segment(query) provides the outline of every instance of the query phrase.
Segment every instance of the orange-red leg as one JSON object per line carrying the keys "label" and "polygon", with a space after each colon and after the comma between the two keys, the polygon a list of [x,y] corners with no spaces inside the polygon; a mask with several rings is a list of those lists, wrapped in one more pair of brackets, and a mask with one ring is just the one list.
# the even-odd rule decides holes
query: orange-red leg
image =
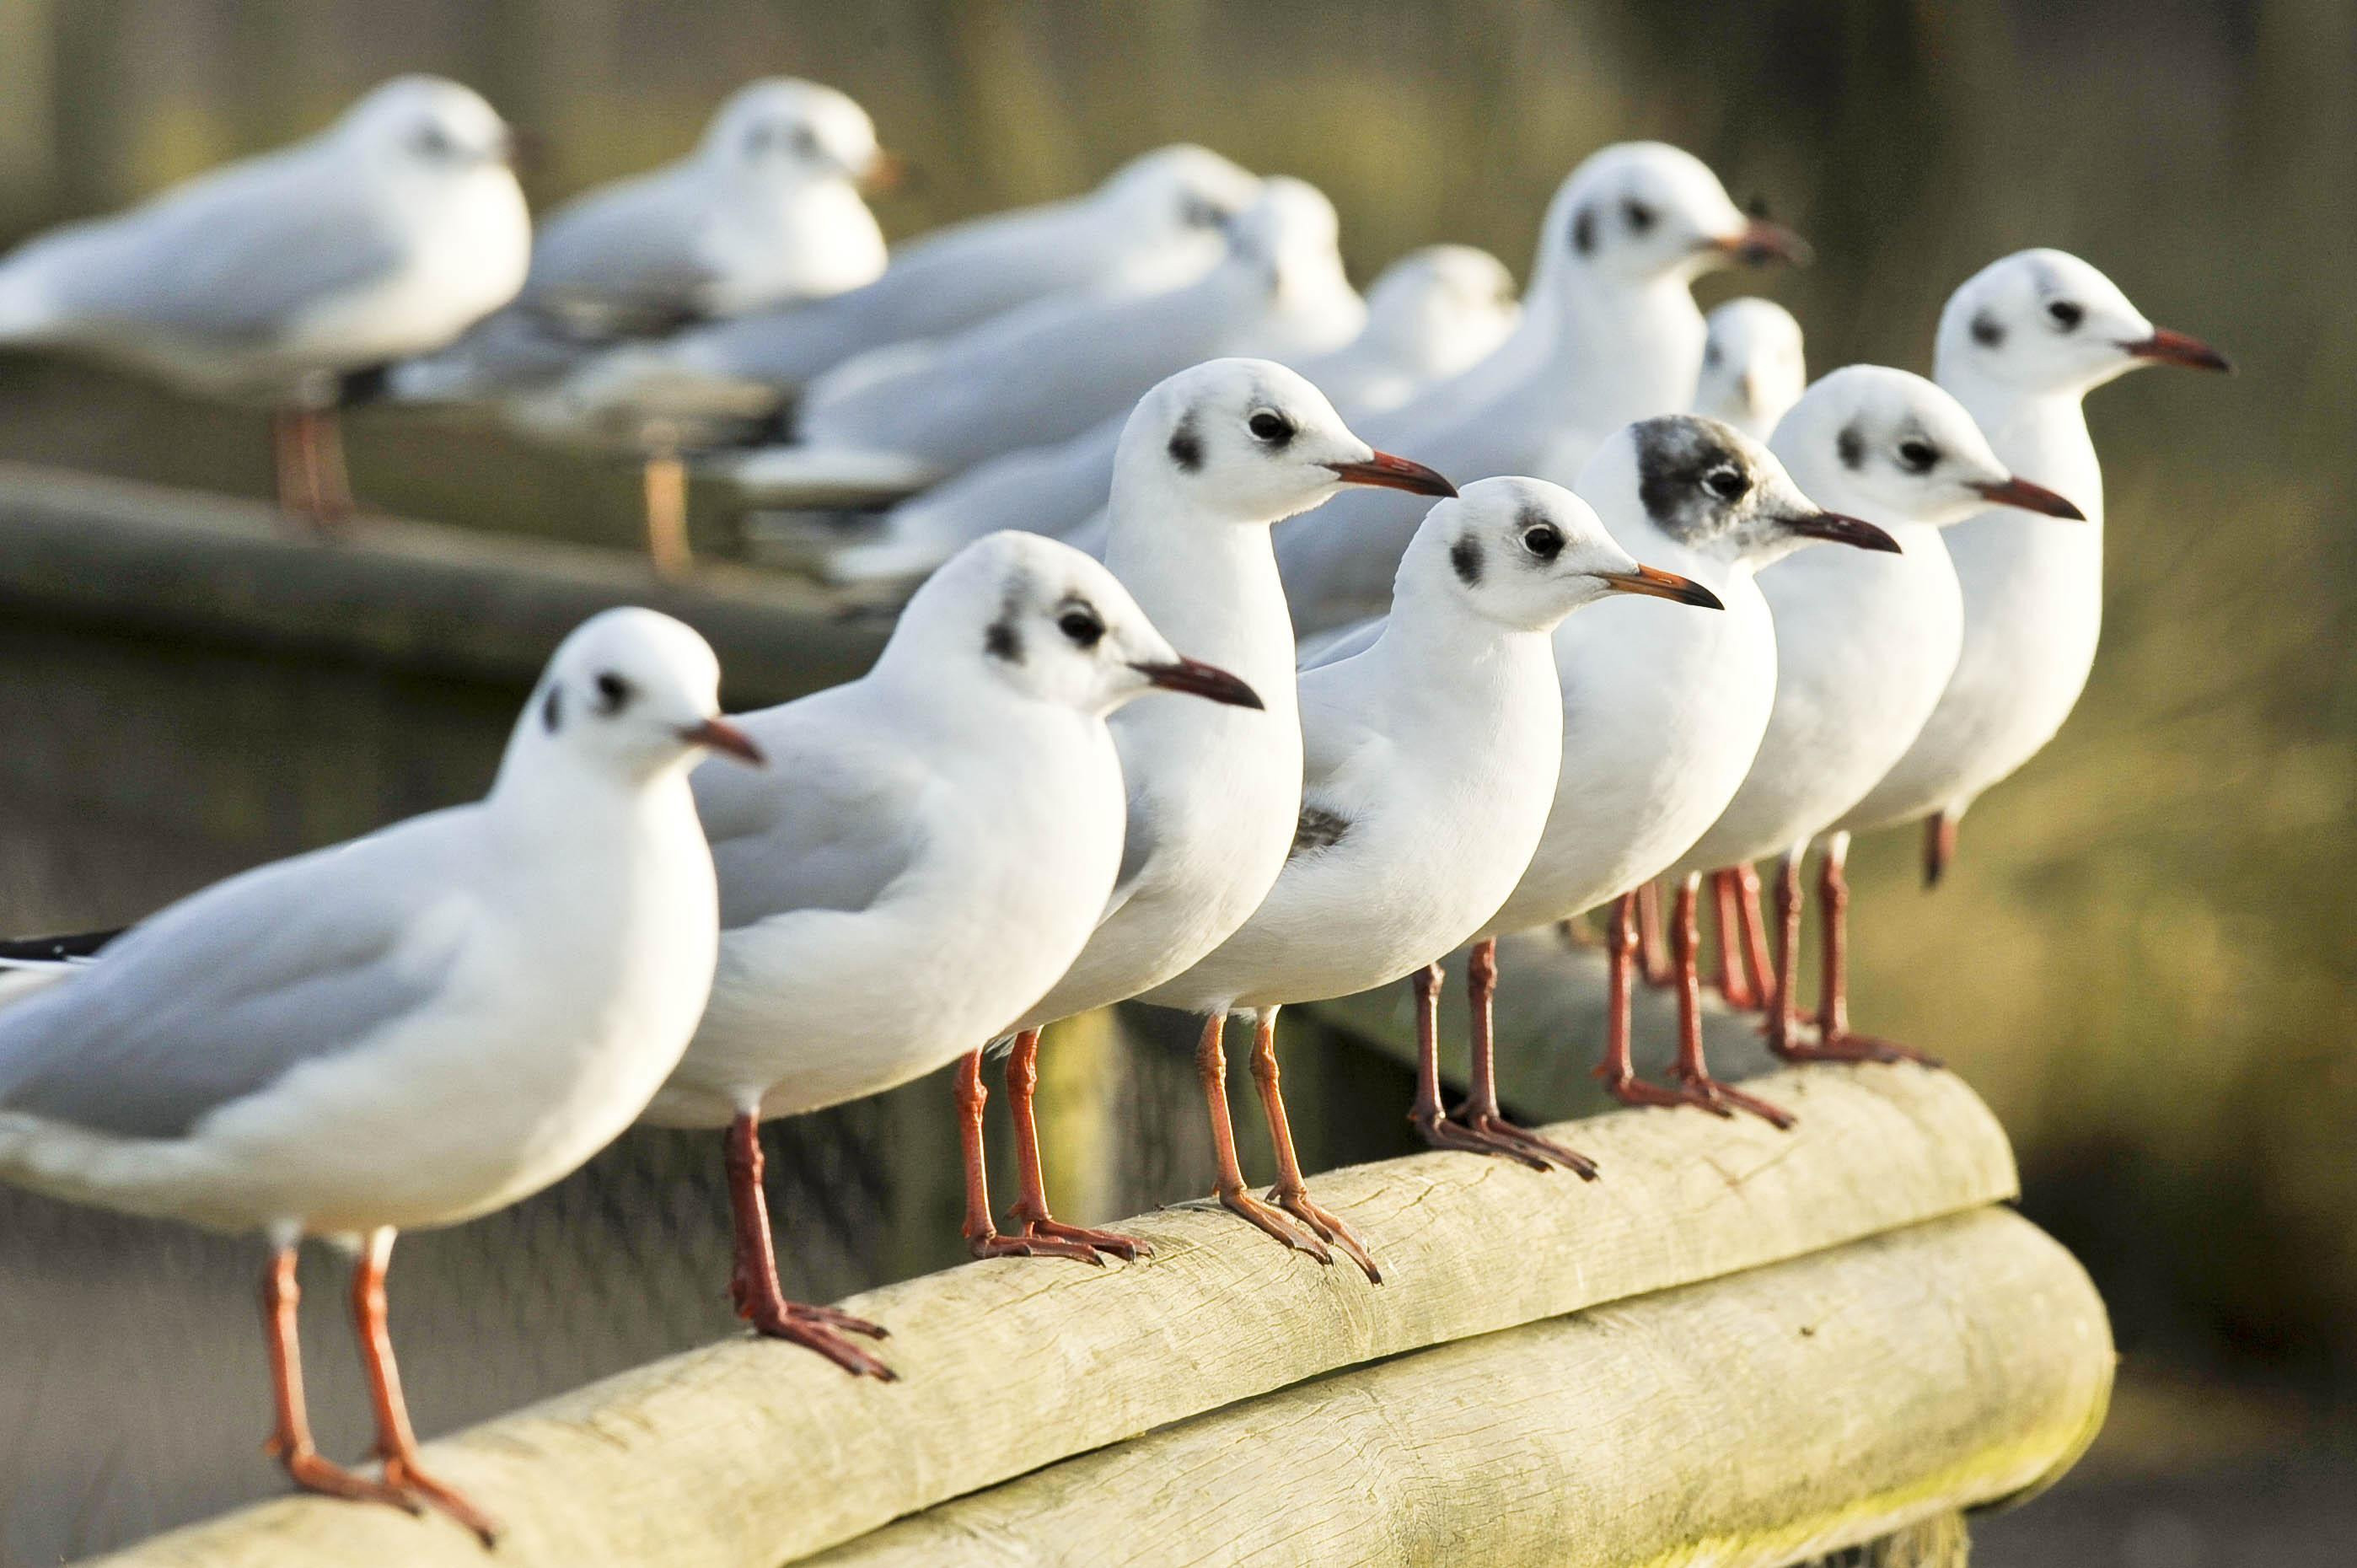
{"label": "orange-red leg", "polygon": [[[1780,1006],[1771,1016],[1769,1044],[1780,1058],[1794,1063],[1831,1061],[1894,1063],[1910,1061],[1935,1068],[1939,1060],[1910,1047],[1855,1033],[1848,1026],[1846,1006],[1846,937],[1849,892],[1846,877],[1846,833],[1830,837],[1820,865],[1819,896],[1823,960],[1817,1040],[1811,1042],[1798,1038],[1798,1008]],[[1796,862],[1790,872],[1795,911],[1788,923],[1797,938],[1800,871]]]}
{"label": "orange-red leg", "polygon": [[1018,1198],[1010,1210],[1010,1218],[1020,1222],[1022,1240],[1050,1240],[1074,1244],[1130,1261],[1153,1251],[1145,1241],[1115,1232],[1066,1224],[1052,1218],[1046,1193],[1034,1110],[1038,1079],[1037,1060],[1040,1031],[1034,1029],[1018,1033],[1012,1045],[1006,1071],[1018,1166]]}
{"label": "orange-red leg", "polygon": [[[1428,1062],[1434,1089],[1432,1104],[1427,1108],[1419,1094],[1417,1112],[1410,1119],[1421,1136],[1433,1146],[1484,1154],[1513,1160],[1544,1171],[1557,1164],[1592,1180],[1598,1173],[1594,1162],[1574,1150],[1510,1122],[1502,1113],[1496,1089],[1493,1007],[1497,972],[1494,940],[1483,940],[1469,950],[1467,991],[1472,1061],[1467,1099],[1454,1112],[1443,1117],[1437,1103],[1437,1017],[1427,1021],[1419,1011],[1419,1083]],[[1426,972],[1436,1001],[1439,970],[1433,965]]]}
{"label": "orange-red leg", "polygon": [[1060,1257],[1103,1266],[1096,1251],[1076,1242],[1023,1234],[1005,1235],[996,1229],[990,1202],[984,1122],[987,1097],[982,1076],[984,1051],[977,1049],[960,1059],[954,1078],[963,1167],[965,1212],[962,1230],[973,1256],[978,1259],[1010,1256]]}
{"label": "orange-red leg", "polygon": [[1641,972],[1647,983],[1656,987],[1664,987],[1672,983],[1674,976],[1664,934],[1660,886],[1657,882],[1647,882],[1636,891]]}
{"label": "orange-red leg", "polygon": [[1728,1006],[1748,1012],[1765,1009],[1771,994],[1773,961],[1770,955],[1761,911],[1760,878],[1747,863],[1711,873],[1711,886],[1715,903],[1717,967],[1713,984]]}
{"label": "orange-red leg", "polygon": [[1698,906],[1700,874],[1689,874],[1678,889],[1670,933],[1676,975],[1679,1031],[1678,1055],[1672,1073],[1684,1088],[1721,1108],[1729,1107],[1757,1115],[1782,1129],[1793,1125],[1792,1115],[1770,1102],[1738,1090],[1709,1074],[1706,1060],[1700,1007]]}
{"label": "orange-red leg", "polygon": [[293,1482],[301,1488],[348,1500],[384,1503],[414,1514],[423,1511],[423,1502],[397,1486],[366,1477],[327,1460],[318,1454],[308,1423],[301,1376],[298,1340],[299,1298],[296,1247],[289,1245],[275,1250],[263,1279],[262,1305],[274,1399],[274,1426],[264,1450],[278,1460]]}
{"label": "orange-red leg", "polygon": [[351,1301],[356,1337],[360,1344],[377,1428],[377,1449],[387,1485],[441,1511],[477,1535],[487,1548],[496,1544],[499,1529],[492,1520],[456,1489],[424,1470],[402,1391],[389,1333],[385,1279],[395,1232],[388,1227],[371,1233],[353,1272]]}
{"label": "orange-red leg", "polygon": [[1608,1004],[1606,1051],[1596,1073],[1614,1097],[1628,1105],[1671,1107],[1690,1105],[1728,1117],[1733,1112],[1706,1094],[1688,1087],[1663,1088],[1635,1076],[1631,1052],[1632,987],[1637,972],[1641,940],[1638,895],[1632,893],[1616,899],[1608,933]]}
{"label": "orange-red leg", "polygon": [[1333,1255],[1320,1240],[1303,1230],[1281,1211],[1254,1196],[1247,1188],[1241,1171],[1226,1094],[1223,1043],[1224,1012],[1206,1016],[1197,1052],[1199,1081],[1204,1099],[1214,1148],[1216,1197],[1222,1205],[1289,1247],[1307,1252],[1321,1263],[1331,1264]]}
{"label": "orange-red leg", "polygon": [[1277,1007],[1259,1010],[1254,1018],[1254,1043],[1250,1065],[1272,1140],[1277,1168],[1277,1179],[1268,1195],[1269,1199],[1306,1225],[1322,1240],[1343,1251],[1361,1267],[1371,1283],[1382,1283],[1381,1274],[1368,1250],[1342,1220],[1310,1199],[1299,1165],[1281,1095],[1278,1066],[1273,1047]]}
{"label": "orange-red leg", "polygon": [[822,1355],[850,1372],[894,1381],[897,1376],[879,1358],[843,1337],[846,1332],[880,1339],[888,1337],[883,1327],[836,1309],[795,1303],[784,1298],[778,1273],[763,1183],[765,1159],[759,1143],[758,1115],[741,1112],[726,1130],[725,1164],[731,1206],[735,1260],[729,1292],[737,1313],[761,1335],[799,1344]]}

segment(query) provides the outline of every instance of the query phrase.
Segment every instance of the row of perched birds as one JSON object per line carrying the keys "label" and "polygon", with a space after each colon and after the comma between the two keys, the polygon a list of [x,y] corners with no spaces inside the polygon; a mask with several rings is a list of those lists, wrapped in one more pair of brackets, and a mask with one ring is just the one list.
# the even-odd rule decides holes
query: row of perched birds
{"label": "row of perched birds", "polygon": [[[1369,1242],[1311,1197],[1288,1130],[1273,1038],[1280,1008],[1412,981],[1422,1050],[1411,1123],[1436,1146],[1596,1176],[1591,1161],[1503,1113],[1489,1027],[1499,936],[1610,909],[1605,1081],[1625,1101],[1792,1122],[1785,1109],[1712,1076],[1702,1049],[1697,912],[1706,875],[1721,908],[1722,986],[1790,1062],[1925,1059],[1847,1026],[1843,862],[1852,832],[1925,820],[1936,865],[1971,800],[2029,760],[2068,714],[2092,663],[2100,605],[2102,486],[2081,398],[2139,364],[2225,368],[2214,349],[2152,324],[2093,266],[2052,250],[2006,256],[1958,286],[1937,322],[1932,377],[1860,364],[1803,384],[1799,328],[1778,306],[1742,299],[1704,320],[1688,285],[1715,266],[1799,254],[1795,235],[1735,207],[1706,166],[1669,146],[1634,143],[1598,152],[1557,192],[1519,315],[1494,262],[1451,246],[1420,253],[1354,311],[1322,197],[1187,148],[1148,156],[1089,198],[946,231],[828,299],[612,348],[618,320],[673,322],[671,293],[618,287],[579,232],[640,257],[682,209],[678,170],[597,197],[545,228],[523,302],[383,382],[461,384],[530,339],[563,363],[531,390],[666,386],[742,378],[757,348],[799,441],[730,462],[746,484],[931,485],[829,562],[846,579],[929,573],[862,679],[733,722],[716,714],[714,657],[688,628],[645,609],[608,612],[568,638],[528,700],[488,798],[227,881],[129,930],[15,943],[0,1026],[0,1176],[64,1197],[266,1235],[277,1455],[304,1487],[447,1511],[490,1538],[489,1517],[420,1468],[382,1330],[382,1280],[394,1231],[479,1216],[554,1182],[633,1122],[723,1129],[735,1230],[734,1302],[754,1328],[881,1379],[880,1326],[784,1297],[763,1197],[759,1123],[881,1091],[954,1061],[966,1180],[965,1235],[975,1254],[1138,1259],[1146,1242],[1052,1215],[1030,1118],[1042,1028],[1124,999],[1193,1012],[1221,1204],[1291,1249],[1381,1275]],[[380,1423],[381,1480],[330,1465],[311,1446],[295,1359],[295,1244],[314,1234],[350,1240]],[[1675,890],[1662,975],[1678,989],[1681,1050],[1670,1082],[1635,1075],[1628,1016],[1654,884]],[[1224,1024],[1243,1015],[1277,1176],[1264,1198],[1244,1182],[1225,1099]],[[982,1151],[984,1047],[1004,1044],[1020,1168],[1006,1230],[993,1210]],[[1469,949],[1470,1091],[1445,1105],[1436,1050],[1440,960]],[[389,115],[401,158],[463,90],[406,82],[382,91],[327,144]],[[1803,865],[1817,843],[1827,942],[1817,1017],[1798,1012]],[[1771,945],[1747,867],[1780,856]],[[1009,279],[1054,260],[1070,285],[1022,294]],[[129,287],[93,259],[66,274]]]}

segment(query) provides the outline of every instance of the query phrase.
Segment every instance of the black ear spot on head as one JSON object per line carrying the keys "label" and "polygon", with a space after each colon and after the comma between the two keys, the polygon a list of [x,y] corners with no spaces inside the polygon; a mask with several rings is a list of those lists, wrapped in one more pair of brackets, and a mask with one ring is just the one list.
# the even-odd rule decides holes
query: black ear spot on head
{"label": "black ear spot on head", "polygon": [[1469,587],[1476,586],[1481,580],[1484,565],[1480,546],[1470,534],[1461,536],[1450,545],[1449,557],[1453,570],[1461,582]]}
{"label": "black ear spot on head", "polygon": [[2006,330],[1991,313],[1984,311],[1975,315],[1970,326],[1971,336],[1979,344],[1993,349],[2002,345],[2006,336]]}
{"label": "black ear spot on head", "polygon": [[1596,220],[1592,208],[1583,207],[1575,213],[1570,236],[1573,250],[1584,256],[1592,254],[1596,242]]}
{"label": "black ear spot on head", "polygon": [[542,703],[541,716],[545,731],[552,735],[560,732],[563,717],[562,687],[552,682]]}
{"label": "black ear spot on head", "polygon": [[1190,414],[1181,420],[1168,440],[1168,452],[1174,463],[1183,471],[1190,473],[1200,471],[1203,463],[1203,448]]}
{"label": "black ear spot on head", "polygon": [[1022,664],[1024,658],[1023,641],[1019,632],[1009,618],[1002,618],[990,623],[985,631],[984,649],[988,655],[1013,664]]}
{"label": "black ear spot on head", "polygon": [[1865,455],[1864,441],[1855,424],[1844,427],[1838,434],[1836,444],[1837,454],[1843,466],[1853,470],[1859,469],[1863,465]]}

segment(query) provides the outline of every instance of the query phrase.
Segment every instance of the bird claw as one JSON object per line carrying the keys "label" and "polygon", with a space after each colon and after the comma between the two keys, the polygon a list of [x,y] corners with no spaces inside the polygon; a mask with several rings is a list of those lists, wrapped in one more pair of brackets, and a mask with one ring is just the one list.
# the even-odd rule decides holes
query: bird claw
{"label": "bird claw", "polygon": [[994,1230],[968,1238],[970,1253],[976,1259],[1006,1257],[1055,1257],[1103,1267],[1103,1261],[1094,1248],[1081,1242],[1034,1232],[1028,1225],[1023,1230],[1010,1235]]}
{"label": "bird claw", "polygon": [[1944,1063],[1939,1058],[1911,1047],[1852,1032],[1812,1042],[1789,1039],[1770,1041],[1771,1051],[1783,1061],[1794,1064],[1824,1063],[1873,1063],[1889,1065],[1911,1063],[1933,1069],[1943,1069]]}
{"label": "bird claw", "polygon": [[1478,1154],[1512,1161],[1544,1173],[1559,1165],[1592,1181],[1599,1174],[1594,1162],[1583,1155],[1493,1116],[1460,1112],[1449,1116],[1411,1117],[1411,1124],[1426,1143],[1435,1148]]}
{"label": "bird claw", "polygon": [[1598,1073],[1609,1092],[1623,1104],[1637,1107],[1693,1107],[1727,1119],[1732,1119],[1734,1109],[1717,1098],[1688,1086],[1674,1089],[1659,1086],[1633,1077],[1617,1077]]}
{"label": "bird claw", "polygon": [[1021,1235],[1027,1239],[1042,1239],[1075,1244],[1129,1262],[1154,1255],[1151,1245],[1141,1240],[1116,1232],[1069,1224],[1054,1219],[1051,1216],[1028,1214],[1019,1204],[1010,1214],[1010,1219],[1021,1222]]}
{"label": "bird claw", "polygon": [[499,1528],[494,1521],[453,1487],[426,1474],[413,1462],[398,1457],[386,1457],[382,1465],[386,1484],[414,1502],[437,1509],[476,1535],[487,1549],[497,1545]]}
{"label": "bird claw", "polygon": [[291,1452],[281,1438],[274,1437],[264,1444],[264,1452],[280,1461],[290,1479],[297,1487],[345,1501],[383,1503],[415,1516],[425,1512],[425,1501],[397,1485],[375,1480],[339,1466],[308,1449]]}
{"label": "bird claw", "polygon": [[1318,1238],[1300,1229],[1267,1204],[1245,1192],[1220,1192],[1217,1199],[1222,1207],[1246,1219],[1265,1233],[1292,1249],[1306,1252],[1320,1264],[1330,1265],[1333,1261],[1331,1253]]}
{"label": "bird claw", "polygon": [[1788,1131],[1797,1124],[1797,1117],[1771,1102],[1741,1090],[1723,1080],[1705,1075],[1690,1075],[1680,1071],[1677,1076],[1684,1088],[1706,1098],[1723,1112],[1729,1109],[1744,1112],[1765,1121],[1781,1131]]}
{"label": "bird claw", "polygon": [[1382,1275],[1370,1252],[1341,1220],[1312,1201],[1304,1188],[1279,1187],[1272,1189],[1268,1198],[1306,1225],[1322,1240],[1343,1251],[1360,1266],[1371,1283],[1382,1284]]}
{"label": "bird claw", "polygon": [[876,1338],[885,1335],[872,1323],[852,1327],[859,1319],[838,1324],[830,1320],[846,1316],[830,1308],[815,1308],[787,1302],[778,1308],[753,1313],[751,1325],[761,1337],[784,1340],[814,1351],[856,1376],[871,1376],[887,1382],[898,1380],[898,1374],[876,1356],[845,1339],[838,1328],[863,1333],[873,1330]]}

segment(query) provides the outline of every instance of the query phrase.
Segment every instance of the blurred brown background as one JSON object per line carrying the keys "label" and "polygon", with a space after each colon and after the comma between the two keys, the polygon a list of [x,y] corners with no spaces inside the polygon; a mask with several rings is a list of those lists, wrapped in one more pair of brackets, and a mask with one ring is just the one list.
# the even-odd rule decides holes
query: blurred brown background
{"label": "blurred brown background", "polygon": [[[1811,271],[1711,280],[1706,300],[1757,290],[1794,308],[1819,371],[1863,358],[1927,370],[1931,325],[1948,288],[1989,258],[2032,242],[2075,250],[2108,271],[2154,319],[2218,341],[2244,371],[2234,382],[2140,374],[2093,400],[2111,499],[2104,645],[2091,690],[2059,741],[1972,813],[1952,884],[1932,897],[1911,887],[1911,842],[1863,846],[1860,1021],[1940,1050],[1993,1101],[2022,1151],[2029,1208],[2096,1272],[2128,1360],[2113,1430],[2064,1492],[1984,1533],[1984,1561],[2165,1567],[2319,1561],[2357,1524],[2350,1400],[2357,1359],[2356,1027],[2357,550],[2351,527],[2357,352],[2357,9],[2337,0],[1981,5],[1469,0],[1318,6],[1169,0],[1152,5],[381,0],[239,5],[188,0],[0,0],[0,237],[120,205],[176,178],[310,131],[387,74],[434,70],[473,83],[550,149],[526,183],[538,203],[678,154],[724,92],[758,73],[800,72],[851,91],[925,177],[877,208],[892,234],[1083,187],[1133,151],[1182,137],[1328,190],[1361,281],[1405,248],[1444,238],[1487,245],[1522,273],[1551,188],[1595,146],[1641,134],[1684,144],[1816,242]],[[0,925],[27,929],[129,918],[213,875],[479,789],[513,696],[16,621],[1,626]],[[0,1563],[48,1561],[268,1489],[246,1249],[0,1196]],[[669,1244],[709,1273],[719,1231],[705,1148],[640,1138],[522,1214],[415,1244],[395,1292],[429,1429],[726,1327]],[[784,1133],[794,1181],[856,1199],[787,1216],[807,1286],[828,1293],[948,1262],[939,1084]],[[373,410],[350,431],[361,493],[382,510],[629,544],[636,536],[632,475]],[[261,495],[269,478],[253,421],[73,366],[0,358],[0,454]],[[1168,1119],[1160,1056],[1099,1042],[1050,1086],[1069,1139]],[[1396,1146],[1389,1071],[1329,1045],[1326,1155],[1356,1158]],[[1102,1214],[1186,1190],[1200,1175],[1191,1126],[1152,1139],[1092,1197]],[[324,1310],[313,1352],[331,1387],[349,1354]]]}

